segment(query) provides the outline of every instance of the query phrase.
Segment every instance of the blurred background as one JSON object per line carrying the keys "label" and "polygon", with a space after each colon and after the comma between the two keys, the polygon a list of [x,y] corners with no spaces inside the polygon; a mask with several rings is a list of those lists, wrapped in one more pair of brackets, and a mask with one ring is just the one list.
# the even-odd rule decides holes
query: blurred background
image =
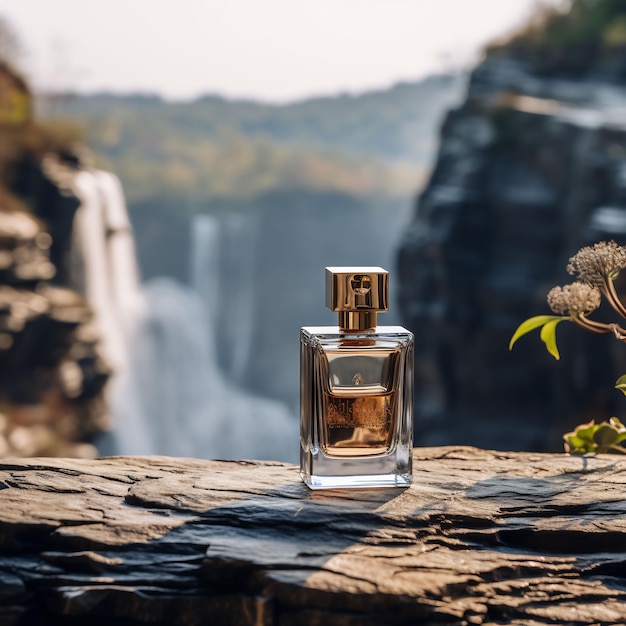
{"label": "blurred background", "polygon": [[111,1],[105,8],[74,0],[0,0],[0,456],[134,454],[296,460],[298,449],[299,327],[336,323],[324,306],[323,282],[325,265],[381,265],[391,271],[393,308],[380,323],[405,325],[416,334],[416,445],[463,443],[498,449],[561,450],[563,433],[582,421],[623,413],[624,405],[611,383],[626,370],[626,359],[608,337],[586,337],[581,329],[559,327],[562,362],[552,360],[537,337],[528,336],[509,354],[508,339],[523,318],[549,312],[544,297],[553,285],[571,282],[564,266],[580,246],[604,238],[626,243],[626,0],[438,0],[351,0]]}

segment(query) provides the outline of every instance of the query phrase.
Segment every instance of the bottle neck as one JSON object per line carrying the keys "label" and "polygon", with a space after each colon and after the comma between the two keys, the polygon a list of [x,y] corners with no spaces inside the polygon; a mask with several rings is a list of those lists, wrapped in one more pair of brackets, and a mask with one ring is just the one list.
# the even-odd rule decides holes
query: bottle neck
{"label": "bottle neck", "polygon": [[356,311],[338,311],[338,326],[342,332],[370,332],[375,330],[377,325],[377,311],[366,311],[362,312]]}

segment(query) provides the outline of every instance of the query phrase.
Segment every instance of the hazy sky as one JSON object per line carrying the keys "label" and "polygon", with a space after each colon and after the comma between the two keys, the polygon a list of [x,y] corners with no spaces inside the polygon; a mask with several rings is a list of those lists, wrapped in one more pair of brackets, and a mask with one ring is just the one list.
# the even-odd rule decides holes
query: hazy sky
{"label": "hazy sky", "polygon": [[285,101],[313,95],[384,87],[400,80],[412,80],[438,70],[470,64],[476,60],[478,49],[488,41],[510,30],[528,15],[537,0],[107,0],[0,0],[0,15],[12,24],[26,51],[22,65],[38,88],[71,88],[80,90],[149,91],[173,98],[186,98],[213,91],[234,97],[252,97],[272,101]]}

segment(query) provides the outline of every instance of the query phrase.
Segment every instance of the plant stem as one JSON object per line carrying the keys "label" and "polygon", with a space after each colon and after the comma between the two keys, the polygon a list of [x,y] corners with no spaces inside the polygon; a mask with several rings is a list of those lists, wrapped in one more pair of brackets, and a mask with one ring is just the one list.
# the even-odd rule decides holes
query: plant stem
{"label": "plant stem", "polygon": [[626,330],[614,323],[609,324],[593,321],[581,314],[571,318],[572,321],[582,327],[591,332],[599,334],[613,333],[618,340],[626,342]]}
{"label": "plant stem", "polygon": [[605,296],[611,305],[622,317],[626,318],[626,307],[622,303],[616,291],[613,281],[610,277],[606,277],[603,282],[603,291]]}
{"label": "plant stem", "polygon": [[594,321],[587,318],[581,314],[582,315],[572,316],[572,321],[585,329],[598,334],[604,334],[614,332],[610,325]]}

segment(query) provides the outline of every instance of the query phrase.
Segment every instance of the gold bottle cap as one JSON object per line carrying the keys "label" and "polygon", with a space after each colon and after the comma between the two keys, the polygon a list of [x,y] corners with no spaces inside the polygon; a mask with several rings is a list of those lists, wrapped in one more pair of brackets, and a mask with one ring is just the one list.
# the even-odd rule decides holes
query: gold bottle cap
{"label": "gold bottle cap", "polygon": [[340,329],[346,331],[362,331],[373,330],[377,324],[377,312],[388,310],[388,272],[380,267],[326,267],[326,306],[332,311],[338,312]]}

